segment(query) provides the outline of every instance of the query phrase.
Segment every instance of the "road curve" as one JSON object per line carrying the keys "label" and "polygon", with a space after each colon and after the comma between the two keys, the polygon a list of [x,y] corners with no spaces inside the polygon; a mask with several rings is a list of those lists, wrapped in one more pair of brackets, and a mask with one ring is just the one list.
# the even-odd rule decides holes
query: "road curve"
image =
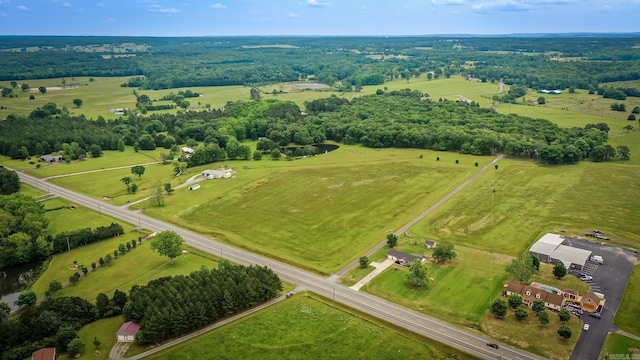
{"label": "road curve", "polygon": [[288,265],[233,247],[162,221],[109,204],[105,204],[100,201],[19,172],[20,179],[24,183],[67,199],[77,204],[153,231],[171,230],[181,235],[187,244],[196,248],[227,259],[238,264],[267,266],[272,269],[285,281],[290,282],[323,296],[424,336],[440,342],[482,359],[545,359],[527,352],[503,344],[498,351],[485,345],[492,339],[487,337],[449,324],[368,294],[355,291],[314,274],[306,272]]}

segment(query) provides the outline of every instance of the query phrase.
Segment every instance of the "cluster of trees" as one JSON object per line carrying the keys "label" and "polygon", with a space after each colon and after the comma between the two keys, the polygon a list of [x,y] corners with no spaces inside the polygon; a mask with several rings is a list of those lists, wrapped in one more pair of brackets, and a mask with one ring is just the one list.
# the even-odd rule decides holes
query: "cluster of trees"
{"label": "cluster of trees", "polygon": [[231,265],[228,261],[222,260],[217,270],[202,269],[185,276],[166,277],[151,281],[145,286],[134,286],[130,293],[130,299],[123,311],[126,319],[141,323],[141,328],[136,337],[136,341],[141,344],[154,343],[185,334],[219,319],[243,310],[275,297],[282,287],[279,277],[268,267]]}
{"label": "cluster of trees", "polygon": [[43,260],[50,254],[50,238],[46,233],[48,222],[45,216],[45,211],[42,203],[36,202],[35,198],[19,193],[14,193],[10,195],[0,195],[0,269],[17,264]]}
{"label": "cluster of trees", "polygon": [[53,239],[53,253],[59,253],[63,252],[96,242],[114,237],[124,234],[124,230],[122,226],[116,223],[112,223],[108,226],[101,226],[94,229],[86,228],[68,231],[57,234]]}
{"label": "cluster of trees", "polygon": [[62,351],[66,350],[71,353],[83,347],[78,344],[79,339],[77,333],[81,327],[97,319],[96,307],[90,302],[78,297],[49,297],[36,306],[36,297],[34,293],[30,292],[21,294],[23,309],[19,314],[0,322],[0,360],[18,360],[30,358],[32,352],[45,347],[56,347]]}
{"label": "cluster of trees", "polygon": [[18,174],[14,171],[5,168],[0,165],[0,195],[9,195],[18,192],[20,189],[21,183]]}
{"label": "cluster of trees", "polygon": [[99,145],[93,150],[122,149],[124,144],[133,145],[134,149],[151,150],[161,146],[172,150],[177,144],[200,141],[206,143],[189,160],[189,165],[193,166],[226,159],[250,159],[252,152],[248,146],[240,144],[242,140],[265,138],[281,147],[291,144],[306,145],[323,142],[328,139],[349,144],[362,144],[369,147],[425,148],[479,155],[501,153],[538,159],[551,164],[571,163],[590,158],[596,161],[611,160],[618,154],[606,145],[609,129],[606,124],[589,124],[583,128],[562,128],[547,120],[500,114],[492,109],[479,108],[476,104],[460,104],[450,101],[423,100],[423,92],[406,89],[360,97],[350,101],[331,98],[307,102],[311,114],[303,115],[296,104],[289,101],[268,100],[228,102],[223,110],[170,114],[154,114],[148,117],[130,116],[109,121],[99,118],[94,122],[81,117],[62,116],[54,122],[45,119],[12,117],[0,125],[0,144],[3,154],[21,158],[27,153],[31,155],[50,150],[62,150],[64,143],[70,143],[68,149],[91,149],[93,144]]}

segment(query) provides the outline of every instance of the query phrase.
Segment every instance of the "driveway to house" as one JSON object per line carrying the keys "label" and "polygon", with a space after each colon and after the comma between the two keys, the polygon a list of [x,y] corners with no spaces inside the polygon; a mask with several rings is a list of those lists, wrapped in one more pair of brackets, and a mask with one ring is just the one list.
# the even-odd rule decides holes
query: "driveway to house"
{"label": "driveway to house", "polygon": [[86,174],[102,172],[130,168],[134,166],[139,166],[151,165],[161,163],[160,161],[151,162],[138,164],[108,168],[99,169],[73,173],[64,174],[47,177],[41,179],[45,181],[52,179],[66,177]]}
{"label": "driveway to house", "polygon": [[357,310],[444,344],[455,348],[481,359],[544,359],[526,351],[501,343],[499,350],[488,347],[487,343],[493,341],[489,337],[447,323],[368,294],[350,289],[327,279],[266,257],[233,247],[179,227],[139,213],[135,213],[110,204],[105,204],[100,201],[53,184],[49,184],[42,180],[23,173],[18,173],[22,182],[40,189],[47,189],[54,194],[96,211],[100,209],[102,213],[133,224],[137,223],[146,229],[157,232],[168,230],[173,231],[182,236],[187,244],[201,250],[227,259],[238,264],[267,266],[280,276],[282,280],[301,286],[321,296],[328,298]]}
{"label": "driveway to house", "polygon": [[[473,175],[456,188],[433,205],[415,218],[399,229],[394,234],[398,236],[404,233],[418,222],[435,210],[466,187],[472,182],[491,168],[506,156],[501,154],[496,157],[496,158]],[[359,260],[354,260],[342,269],[338,271],[329,278],[335,282],[339,282],[340,278],[347,272],[359,264]],[[380,249],[386,245],[386,240],[384,240],[366,253],[365,255],[370,257],[371,256]]]}
{"label": "driveway to house", "polygon": [[578,238],[570,238],[566,237],[565,244],[578,248],[592,251],[593,255],[601,255],[605,261],[603,265],[588,262],[582,272],[592,276],[594,280],[588,281],[592,291],[604,294],[606,300],[601,319],[588,316],[587,313],[580,315],[580,321],[590,324],[590,329],[582,332],[569,360],[597,359],[606,337],[609,332],[615,332],[619,329],[612,323],[622,297],[637,256],[632,250],[608,245],[602,242],[596,242]]}
{"label": "driveway to house", "polygon": [[352,290],[359,291],[361,287],[365,285],[374,278],[393,264],[395,262],[391,259],[387,258],[381,263],[373,262],[369,264],[375,267],[374,271],[368,274],[354,285],[350,287]]}

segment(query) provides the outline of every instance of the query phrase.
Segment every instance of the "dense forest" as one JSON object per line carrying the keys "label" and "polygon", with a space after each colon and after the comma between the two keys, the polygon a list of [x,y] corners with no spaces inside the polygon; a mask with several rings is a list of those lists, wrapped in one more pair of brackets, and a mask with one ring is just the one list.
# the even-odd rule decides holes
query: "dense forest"
{"label": "dense forest", "polygon": [[[0,154],[23,159],[52,152],[61,152],[68,161],[91,155],[100,156],[101,152],[91,150],[123,150],[124,143],[146,151],[161,147],[178,156],[178,144],[204,142],[205,146],[198,148],[188,165],[192,166],[228,159],[250,159],[251,149],[240,143],[246,139],[267,138],[273,145],[257,150],[268,150],[293,144],[304,146],[331,140],[348,144],[361,144],[368,147],[420,148],[480,155],[503,153],[515,156],[539,159],[551,164],[574,163],[584,159],[598,161],[611,160],[617,156],[628,160],[629,153],[626,147],[615,149],[607,144],[609,127],[605,124],[590,124],[582,128],[562,128],[547,120],[501,114],[492,109],[479,107],[474,103],[425,100],[421,91],[406,90],[386,92],[380,90],[374,95],[360,97],[350,101],[335,96],[306,103],[308,113],[304,114],[294,102],[267,100],[229,102],[223,109],[199,112],[179,112],[175,114],[131,115],[108,121],[102,118],[95,121],[62,113],[34,111],[29,117],[10,116],[6,121],[0,122]],[[50,104],[49,109],[56,109],[55,104]]]}
{"label": "dense forest", "polygon": [[87,76],[132,76],[131,82],[122,85],[145,89],[226,85],[258,85],[311,78],[329,85],[340,84],[346,91],[351,86],[380,84],[388,79],[407,78],[429,73],[436,77],[457,74],[469,75],[487,81],[503,79],[506,84],[520,84],[535,88],[565,89],[572,86],[578,88],[596,88],[604,82],[640,79],[640,54],[635,47],[638,39],[632,36],[607,36],[478,37],[468,36],[434,37],[246,37],[197,38],[91,37],[1,37],[0,60],[4,65],[0,70],[0,80]]}
{"label": "dense forest", "polygon": [[130,293],[129,301],[123,311],[126,319],[140,323],[141,327],[136,336],[136,341],[141,344],[156,343],[179,336],[214,322],[219,319],[249,308],[277,296],[278,291],[282,291],[282,285],[278,276],[268,267],[232,265],[227,261],[222,260],[218,269],[210,270],[204,268],[187,276],[166,277],[151,281],[145,286],[134,286]]}

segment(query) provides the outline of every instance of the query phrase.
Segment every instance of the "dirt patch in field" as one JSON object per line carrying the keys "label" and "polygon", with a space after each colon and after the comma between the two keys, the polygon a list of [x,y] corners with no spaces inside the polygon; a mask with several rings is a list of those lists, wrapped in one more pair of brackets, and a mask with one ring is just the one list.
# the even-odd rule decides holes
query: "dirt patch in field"
{"label": "dirt patch in field", "polygon": [[306,90],[328,89],[331,88],[327,85],[318,83],[297,83],[291,85],[297,89]]}

